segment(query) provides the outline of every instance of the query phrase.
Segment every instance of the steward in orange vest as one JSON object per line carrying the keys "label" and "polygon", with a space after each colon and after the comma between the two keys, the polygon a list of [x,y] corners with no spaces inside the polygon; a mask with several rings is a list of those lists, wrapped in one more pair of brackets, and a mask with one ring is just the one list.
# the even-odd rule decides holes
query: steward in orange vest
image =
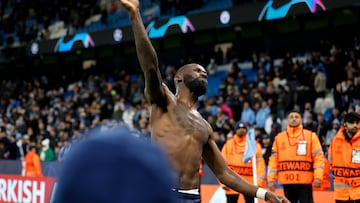
{"label": "steward in orange vest", "polygon": [[36,147],[34,146],[30,146],[30,150],[29,151],[24,158],[25,165],[24,163],[25,171],[25,176],[30,177],[42,177],[42,173],[41,164],[40,158],[36,151]]}
{"label": "steward in orange vest", "polygon": [[[226,164],[234,171],[240,175],[248,181],[248,182],[253,183],[253,173],[252,160],[244,164],[243,158],[246,147],[247,135],[247,129],[245,124],[239,121],[235,126],[235,135],[225,143],[221,151],[226,161]],[[266,187],[265,166],[265,161],[263,158],[261,145],[256,141],[256,167],[257,181],[257,185],[261,187]],[[237,203],[238,201],[239,193],[228,188],[223,185],[226,193],[228,203]],[[244,195],[246,203],[254,203],[254,197],[249,197]]]}
{"label": "steward in orange vest", "polygon": [[324,162],[324,154],[319,140],[317,136],[314,132],[304,129],[302,125],[302,117],[300,113],[296,111],[291,111],[288,116],[288,126],[286,130],[279,133],[275,138],[272,149],[272,153],[269,159],[268,172],[267,176],[269,189],[271,190],[275,190],[275,180],[278,179],[278,182],[283,185],[285,195],[289,200],[290,202],[313,203],[313,195],[312,184],[314,180],[315,187],[320,187],[323,178]]}
{"label": "steward in orange vest", "polygon": [[329,148],[328,154],[330,163],[334,176],[334,197],[337,202],[347,202],[351,203],[356,202],[360,202],[360,131],[358,127],[360,120],[360,115],[356,113],[352,112],[344,115],[344,126],[341,128],[333,139]]}

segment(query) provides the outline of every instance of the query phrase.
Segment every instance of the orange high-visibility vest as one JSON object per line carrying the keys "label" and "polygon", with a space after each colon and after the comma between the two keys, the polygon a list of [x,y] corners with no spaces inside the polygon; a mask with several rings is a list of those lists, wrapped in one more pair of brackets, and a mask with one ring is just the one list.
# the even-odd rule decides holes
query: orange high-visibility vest
{"label": "orange high-visibility vest", "polygon": [[29,151],[24,158],[25,166],[25,176],[32,177],[42,177],[42,173],[40,157],[39,156],[36,152],[30,151]]}
{"label": "orange high-visibility vest", "polygon": [[360,130],[358,130],[354,137],[349,141],[346,140],[344,134],[345,128],[341,128],[333,139],[331,144],[329,148],[329,156],[330,166],[332,169],[334,176],[334,198],[337,200],[360,200],[360,162],[359,158],[360,154]]}
{"label": "orange high-visibility vest", "polygon": [[272,149],[272,153],[269,159],[268,174],[268,182],[274,182],[278,177],[278,182],[281,184],[312,184],[314,178],[321,180],[323,179],[324,162],[324,154],[319,140],[316,134],[311,131],[304,129],[301,125],[297,127],[292,127],[288,126],[287,130],[279,133],[275,138]]}
{"label": "orange high-visibility vest", "polygon": [[[223,147],[221,151],[225,159],[228,166],[234,171],[240,175],[248,181],[248,182],[253,183],[253,176],[252,159],[248,163],[244,163],[243,158],[246,146],[247,135],[245,135],[240,137],[234,134],[234,137],[228,140]],[[257,185],[261,187],[266,187],[265,166],[265,162],[262,155],[262,148],[260,144],[256,141],[256,167],[257,181]],[[237,192],[230,189],[223,185],[227,194],[237,194]]]}

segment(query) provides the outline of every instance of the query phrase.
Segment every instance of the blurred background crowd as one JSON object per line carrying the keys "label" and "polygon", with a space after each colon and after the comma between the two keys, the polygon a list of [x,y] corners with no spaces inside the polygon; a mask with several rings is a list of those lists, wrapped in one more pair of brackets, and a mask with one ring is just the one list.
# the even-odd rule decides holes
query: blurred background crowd
{"label": "blurred background crowd", "polygon": [[[243,70],[238,67],[239,61],[236,57],[224,63],[231,67],[224,71],[218,70],[209,77],[210,87],[215,79],[222,79],[215,95],[206,95],[200,98],[198,109],[206,120],[210,122],[216,133],[220,149],[227,138],[232,136],[234,124],[240,120],[257,129],[258,140],[269,137],[271,142],[278,132],[286,128],[286,113],[291,110],[296,109],[303,113],[303,126],[316,132],[323,145],[325,151],[340,125],[343,113],[353,111],[360,112],[359,83],[358,85],[359,73],[357,50],[338,50],[334,44],[326,53],[316,50],[308,54],[305,61],[298,60],[289,54],[284,56],[280,65],[275,66],[273,60],[267,56],[261,58],[251,70]],[[123,71],[104,74],[84,71],[82,75],[76,80],[68,80],[65,71],[61,78],[61,82],[52,83],[45,74],[31,81],[23,80],[3,80],[0,89],[0,116],[1,136],[0,155],[2,159],[18,159],[25,154],[30,144],[37,145],[40,149],[43,140],[48,139],[49,147],[55,154],[51,160],[59,159],[70,143],[80,138],[82,133],[96,126],[128,125],[141,136],[146,139],[150,136],[148,122],[149,117],[148,106],[143,93],[144,83],[141,75],[127,73]],[[175,68],[167,65],[163,70],[164,81],[173,89],[173,79]],[[209,69],[215,64],[201,64]],[[224,66],[223,62],[216,64],[217,68]],[[271,146],[271,143],[263,143],[264,147]],[[250,71],[253,79],[248,81]]]}
{"label": "blurred background crowd", "polygon": [[[117,0],[69,0],[61,1],[57,0],[53,1],[38,0],[34,1],[28,0],[0,0],[0,42],[2,47],[14,46],[18,46],[35,41],[53,39],[78,32],[87,31],[95,31],[122,26],[130,24],[125,11]],[[170,16],[186,14],[192,12],[203,12],[207,10],[213,10],[231,6],[233,1],[229,0],[221,1],[209,0],[147,0],[141,1],[140,10],[145,17],[145,22],[155,19],[165,18]],[[253,1],[250,0],[244,0],[240,1],[234,1],[234,5]]]}

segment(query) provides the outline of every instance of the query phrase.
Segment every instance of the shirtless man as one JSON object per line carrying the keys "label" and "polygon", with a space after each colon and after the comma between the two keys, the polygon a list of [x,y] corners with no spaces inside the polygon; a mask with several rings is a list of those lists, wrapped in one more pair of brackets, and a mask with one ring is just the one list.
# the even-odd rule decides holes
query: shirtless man
{"label": "shirtless man", "polygon": [[197,64],[189,64],[182,67],[177,71],[174,79],[176,87],[176,94],[174,95],[162,81],[161,75],[159,69],[157,55],[147,35],[139,10],[139,0],[120,0],[121,3],[128,12],[132,25],[139,62],[145,77],[145,91],[146,97],[151,106],[151,113],[150,120],[152,139],[161,145],[169,157],[175,170],[177,184],[175,190],[181,203],[200,202],[200,198],[199,189],[200,185],[199,178],[199,166],[202,158],[212,170],[219,180],[230,188],[244,194],[266,200],[271,203],[290,203],[285,197],[279,196],[251,184],[227,167],[226,163],[213,138],[213,131],[208,122],[204,120],[196,108],[198,97],[206,93],[208,83],[206,70],[201,66]]}

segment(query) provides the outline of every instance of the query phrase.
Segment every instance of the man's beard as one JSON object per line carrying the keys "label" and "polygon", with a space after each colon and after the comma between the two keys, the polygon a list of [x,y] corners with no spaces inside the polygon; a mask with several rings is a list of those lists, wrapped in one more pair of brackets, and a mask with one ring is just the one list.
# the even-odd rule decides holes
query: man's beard
{"label": "man's beard", "polygon": [[357,132],[357,128],[351,128],[353,129],[349,130],[350,132],[349,135],[350,133],[353,137]]}
{"label": "man's beard", "polygon": [[194,95],[198,97],[205,94],[207,91],[207,83],[203,80],[197,79],[193,79],[193,77],[189,75],[185,75],[184,78],[184,83]]}

